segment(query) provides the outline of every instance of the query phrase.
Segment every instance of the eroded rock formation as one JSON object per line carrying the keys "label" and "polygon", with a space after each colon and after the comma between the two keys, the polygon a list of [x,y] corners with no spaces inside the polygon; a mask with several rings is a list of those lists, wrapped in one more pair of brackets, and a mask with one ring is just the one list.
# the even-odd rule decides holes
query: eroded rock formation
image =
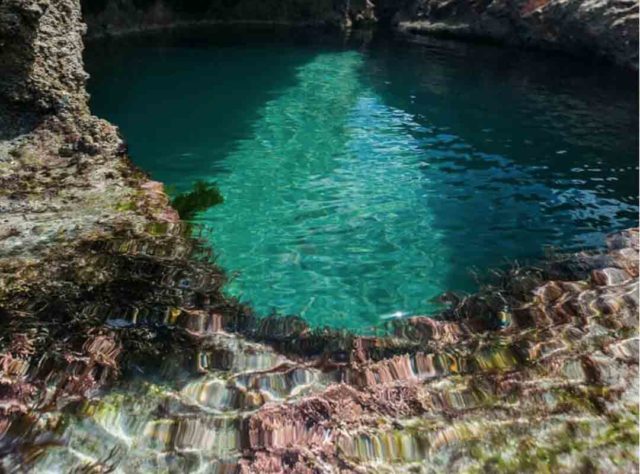
{"label": "eroded rock formation", "polygon": [[393,322],[382,337],[366,337],[328,330],[312,330],[300,318],[262,319],[220,292],[226,278],[171,208],[160,183],[152,182],[132,165],[115,127],[90,115],[85,90],[78,0],[4,0],[0,5],[0,39],[6,47],[0,50],[0,63],[8,72],[1,84],[0,141],[0,453],[2,470],[64,471],[189,472],[210,469],[219,472],[459,471],[573,471],[626,472],[637,470],[638,362],[638,230],[611,235],[606,251],[559,257],[537,269],[517,269],[476,295],[452,301],[451,309],[435,317],[415,317]]}
{"label": "eroded rock formation", "polygon": [[598,56],[629,68],[638,68],[638,0],[488,0],[478,1],[456,0],[313,0],[240,0],[232,1],[210,0],[110,0],[82,1],[91,35],[112,34],[171,26],[224,22],[248,22],[327,25],[345,27],[373,25],[379,21],[403,32],[495,41],[514,45],[562,51],[586,57]]}
{"label": "eroded rock formation", "polygon": [[398,14],[395,20],[399,29],[413,33],[445,35],[457,37],[488,39],[520,45],[571,52],[583,56],[598,56],[612,60],[625,67],[638,68],[638,0],[495,0],[477,1],[455,0],[418,0]]}

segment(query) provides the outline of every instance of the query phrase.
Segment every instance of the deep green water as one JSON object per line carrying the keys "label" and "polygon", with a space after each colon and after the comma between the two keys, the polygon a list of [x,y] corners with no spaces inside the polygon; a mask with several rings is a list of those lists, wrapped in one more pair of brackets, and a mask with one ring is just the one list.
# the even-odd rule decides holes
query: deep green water
{"label": "deep green water", "polygon": [[300,314],[315,324],[364,329],[386,318],[435,311],[433,299],[446,290],[472,291],[476,286],[474,271],[481,275],[510,261],[536,261],[548,246],[569,251],[603,244],[605,233],[637,224],[638,85],[634,75],[615,68],[536,53],[431,40],[413,44],[389,39],[228,30],[187,33],[89,44],[86,56],[94,112],[118,124],[127,138],[134,161],[157,179],[185,192],[198,180],[218,183],[226,203],[199,215],[196,220],[212,229],[212,244],[223,267],[236,275],[228,291],[250,302],[262,313]]}

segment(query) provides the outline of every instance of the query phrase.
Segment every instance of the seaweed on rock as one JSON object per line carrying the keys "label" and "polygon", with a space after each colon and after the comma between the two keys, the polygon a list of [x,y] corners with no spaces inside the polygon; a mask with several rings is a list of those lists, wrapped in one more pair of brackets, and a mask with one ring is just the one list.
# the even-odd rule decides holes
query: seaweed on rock
{"label": "seaweed on rock", "polygon": [[192,220],[198,212],[202,212],[212,207],[223,203],[224,199],[218,188],[215,184],[206,183],[202,181],[197,181],[193,186],[192,190],[188,192],[182,193],[173,198],[172,203],[172,207],[176,209],[183,220]]}

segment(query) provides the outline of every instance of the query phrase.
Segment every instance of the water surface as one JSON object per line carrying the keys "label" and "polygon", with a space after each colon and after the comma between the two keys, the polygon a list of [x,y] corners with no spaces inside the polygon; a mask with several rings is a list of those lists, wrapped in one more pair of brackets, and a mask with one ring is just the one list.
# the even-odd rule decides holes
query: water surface
{"label": "water surface", "polygon": [[93,111],[122,127],[135,162],[178,192],[188,190],[198,179],[218,183],[226,202],[197,216],[197,221],[211,228],[211,242],[221,265],[235,276],[227,291],[252,303],[261,313],[300,314],[314,324],[364,330],[388,318],[436,311],[435,297],[448,290],[472,291],[477,285],[475,276],[510,261],[536,261],[547,247],[574,250],[602,245],[605,233],[637,224],[637,98],[636,76],[613,67],[535,53],[442,41],[401,42],[389,37],[351,38],[278,31],[216,30],[89,44],[87,55]]}

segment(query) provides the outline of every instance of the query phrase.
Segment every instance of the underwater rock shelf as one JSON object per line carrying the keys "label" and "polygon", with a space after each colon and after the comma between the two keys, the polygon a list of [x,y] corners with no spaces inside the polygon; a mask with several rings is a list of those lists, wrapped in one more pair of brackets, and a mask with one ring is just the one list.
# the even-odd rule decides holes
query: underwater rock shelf
{"label": "underwater rock shelf", "polygon": [[0,65],[5,72],[0,80],[0,210],[0,460],[3,470],[104,472],[114,468],[127,472],[212,470],[218,472],[480,471],[519,472],[596,470],[603,473],[638,470],[638,229],[612,234],[604,251],[555,257],[538,268],[513,270],[494,286],[452,304],[450,309],[435,317],[414,317],[391,322],[385,336],[367,337],[329,330],[311,330],[301,318],[258,318],[249,308],[223,295],[224,273],[211,263],[207,250],[178,218],[161,186],[132,165],[115,127],[90,115],[81,58],[83,26],[77,0],[37,1],[11,0],[0,3],[0,53]]}

